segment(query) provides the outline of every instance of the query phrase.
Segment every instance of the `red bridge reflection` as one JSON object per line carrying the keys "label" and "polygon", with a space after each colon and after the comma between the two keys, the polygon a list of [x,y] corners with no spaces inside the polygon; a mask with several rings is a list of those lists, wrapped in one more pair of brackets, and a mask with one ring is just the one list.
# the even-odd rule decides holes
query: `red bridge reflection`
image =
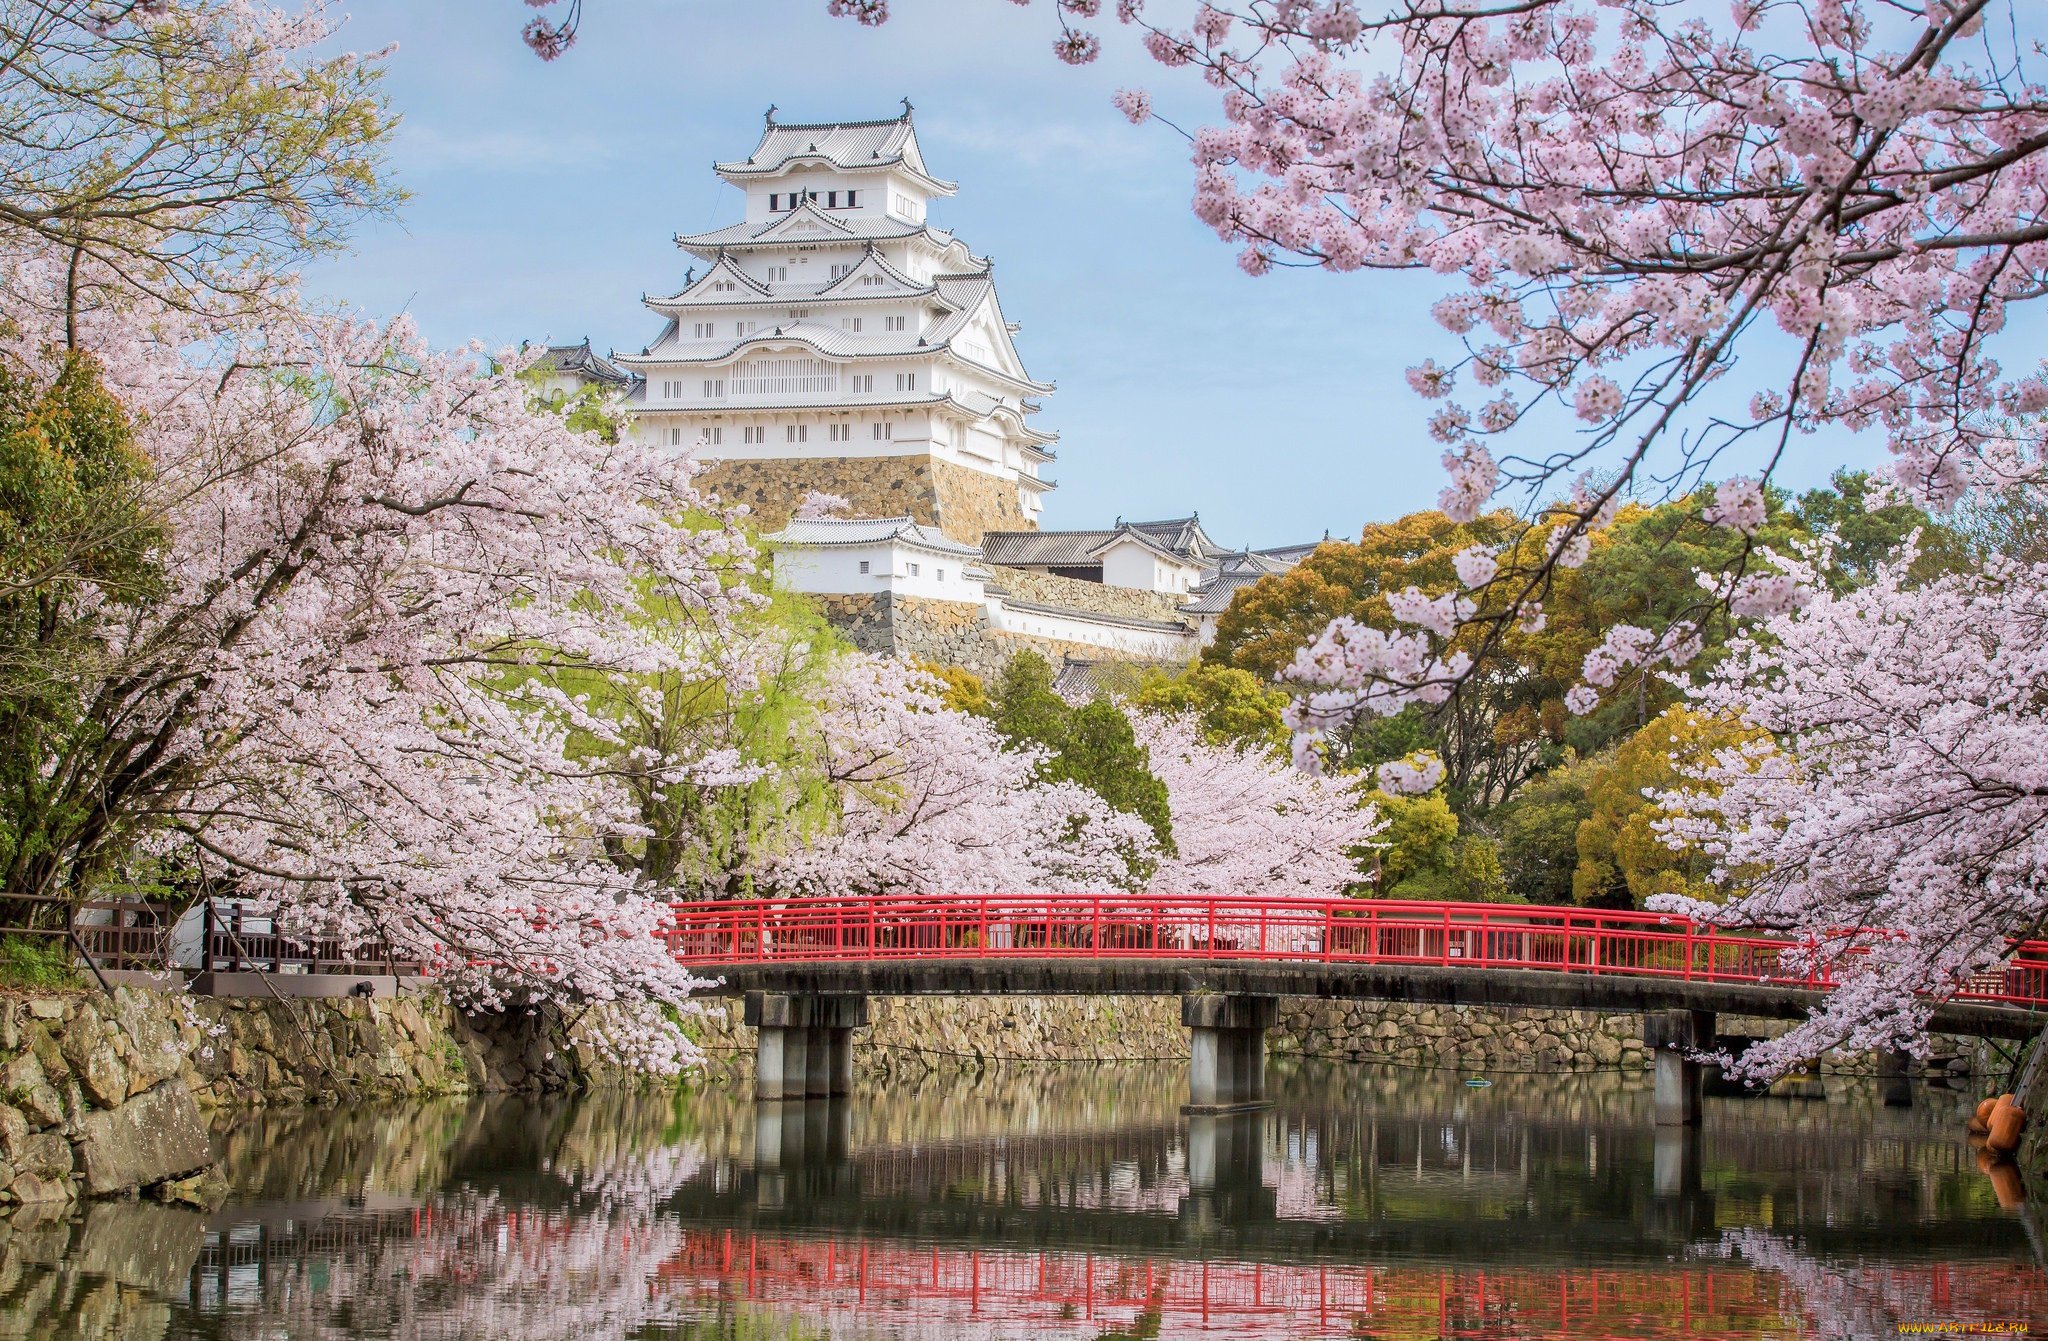
{"label": "red bridge reflection", "polygon": [[798,1314],[814,1325],[833,1319],[908,1337],[1067,1336],[1110,1341],[1203,1334],[1247,1338],[1352,1337],[1764,1338],[1789,1334],[1863,1335],[1866,1323],[1894,1333],[1900,1323],[2013,1322],[2048,1316],[2048,1272],[2014,1263],[1821,1267],[1825,1286],[1746,1261],[1706,1259],[1663,1268],[1487,1271],[1452,1267],[1265,1264],[1233,1260],[1144,1259],[1062,1251],[963,1250],[873,1242],[760,1237],[731,1231],[684,1231],[682,1246],[658,1267],[650,1287],[674,1308],[748,1301]]}

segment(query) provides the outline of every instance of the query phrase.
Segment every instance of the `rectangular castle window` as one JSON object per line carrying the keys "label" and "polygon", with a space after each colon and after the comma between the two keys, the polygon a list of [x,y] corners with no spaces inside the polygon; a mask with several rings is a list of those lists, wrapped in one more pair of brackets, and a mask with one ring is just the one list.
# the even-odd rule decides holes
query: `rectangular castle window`
{"label": "rectangular castle window", "polygon": [[900,392],[915,392],[917,382],[917,373],[897,373],[895,379],[896,389]]}
{"label": "rectangular castle window", "polygon": [[906,329],[907,317],[900,315],[894,316],[885,316],[885,330],[892,331],[902,331]]}
{"label": "rectangular castle window", "polygon": [[916,563],[908,563],[908,574],[912,577],[916,577],[920,575],[920,566]]}
{"label": "rectangular castle window", "polygon": [[807,425],[785,425],[786,443],[800,443],[807,442]]}
{"label": "rectangular castle window", "polygon": [[871,563],[867,560],[860,560],[858,570],[862,574],[869,574],[871,569]]}
{"label": "rectangular castle window", "polygon": [[875,440],[893,440],[893,424],[885,421],[872,424],[873,431],[872,435]]}

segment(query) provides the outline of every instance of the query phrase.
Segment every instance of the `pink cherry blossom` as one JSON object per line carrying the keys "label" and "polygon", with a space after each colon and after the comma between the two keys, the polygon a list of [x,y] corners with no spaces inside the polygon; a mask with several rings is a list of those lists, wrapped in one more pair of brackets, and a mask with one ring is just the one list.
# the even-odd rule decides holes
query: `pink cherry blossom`
{"label": "pink cherry blossom", "polygon": [[1400,759],[1381,764],[1375,772],[1382,789],[1394,795],[1422,795],[1434,790],[1444,780],[1445,768],[1440,758],[1430,752],[1422,751]]}
{"label": "pink cherry blossom", "polygon": [[1789,977],[1821,969],[1842,982],[1811,1020],[1750,1054],[1749,1067],[1765,1074],[1829,1050],[1918,1046],[1929,1006],[1979,974],[1998,971],[2013,938],[2034,935],[2048,906],[2048,568],[1997,561],[1985,575],[1909,584],[1910,546],[1865,589],[1834,596],[1816,572],[1791,564],[1788,578],[1810,593],[1805,603],[1771,614],[1754,637],[1740,638],[1693,693],[1699,711],[1750,723],[1769,735],[1719,753],[1661,801],[1666,840],[1706,852],[1730,897],[1724,905],[1668,904],[1732,927],[1755,926],[1790,934],[1809,948],[1780,968]]}
{"label": "pink cherry blossom", "polygon": [[1752,535],[1761,529],[1766,518],[1766,505],[1761,485],[1756,481],[1736,476],[1717,485],[1715,501],[1706,508],[1705,517],[1711,524],[1735,530],[1745,535]]}
{"label": "pink cherry blossom", "polygon": [[1360,878],[1352,853],[1381,831],[1388,822],[1347,782],[1310,776],[1256,746],[1208,744],[1190,717],[1137,711],[1130,716],[1139,742],[1149,750],[1152,769],[1166,785],[1177,854],[1161,859],[1149,885],[1153,891],[1179,895],[1224,894],[1335,897]]}
{"label": "pink cherry blossom", "polygon": [[1482,587],[1492,581],[1498,570],[1498,561],[1490,551],[1482,547],[1474,546],[1461,551],[1454,557],[1453,564],[1461,583],[1469,589]]}
{"label": "pink cherry blossom", "polygon": [[[46,773],[63,772],[112,823],[69,834],[32,877],[45,890],[108,859],[104,843],[136,841],[273,908],[288,934],[387,939],[401,957],[429,960],[463,1001],[487,1007],[540,998],[674,1004],[694,986],[656,940],[670,893],[644,887],[612,861],[606,844],[641,832],[619,780],[570,746],[571,730],[603,728],[582,702],[547,687],[567,674],[593,689],[687,666],[698,654],[662,633],[652,605],[709,644],[746,603],[752,555],[741,533],[694,489],[690,458],[568,429],[560,416],[531,410],[518,352],[432,351],[403,319],[383,324],[297,307],[288,292],[229,317],[167,308],[93,272],[98,304],[78,313],[74,333],[135,421],[135,446],[152,468],[145,505],[162,519],[161,590],[100,589],[85,580],[51,589],[62,617],[93,628],[102,654],[72,688],[81,720],[98,723],[98,745],[52,736]],[[69,257],[19,249],[0,256],[1,353],[23,369],[42,369],[65,340],[62,311]],[[640,1051],[671,1067],[691,1054],[687,1042],[650,1016]]]}

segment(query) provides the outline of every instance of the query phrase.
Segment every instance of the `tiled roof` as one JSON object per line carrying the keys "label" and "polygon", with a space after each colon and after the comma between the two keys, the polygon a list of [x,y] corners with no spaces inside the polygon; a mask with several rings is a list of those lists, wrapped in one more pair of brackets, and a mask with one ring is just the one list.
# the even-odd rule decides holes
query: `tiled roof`
{"label": "tiled roof", "polygon": [[1236,592],[1257,582],[1265,573],[1246,571],[1217,574],[1195,593],[1194,599],[1180,607],[1183,613],[1194,615],[1219,614],[1226,609]]}
{"label": "tiled roof", "polygon": [[1155,668],[1171,674],[1179,671],[1184,663],[1163,661],[1137,661],[1129,660],[1091,661],[1067,657],[1059,667],[1054,678],[1054,690],[1069,701],[1091,699],[1105,693],[1125,691],[1146,671]]}
{"label": "tiled roof", "polygon": [[587,338],[578,345],[549,346],[533,366],[537,370],[575,375],[608,386],[617,387],[626,386],[634,380],[632,376],[601,356],[595,355]]}
{"label": "tiled roof", "polygon": [[982,540],[989,562],[1015,567],[1091,567],[1100,563],[1101,552],[1119,538],[1130,538],[1175,559],[1201,562],[1225,552],[1213,544],[1202,530],[1198,517],[1153,522],[1119,523],[1117,527],[1104,530],[987,532]]}
{"label": "tiled roof", "polygon": [[906,516],[893,518],[793,518],[782,530],[764,538],[770,543],[787,546],[826,547],[875,544],[895,541],[933,552],[955,555],[970,559],[980,557],[977,548],[950,539],[936,528],[924,526]]}
{"label": "tiled roof", "polygon": [[777,124],[770,119],[757,146],[746,161],[718,163],[714,169],[723,175],[746,176],[776,173],[794,159],[815,158],[841,170],[873,169],[899,163],[949,194],[955,185],[932,177],[922,159],[908,110],[901,117],[875,121]]}
{"label": "tiled roof", "polygon": [[784,213],[763,221],[741,222],[700,234],[677,235],[675,241],[681,248],[702,254],[713,253],[720,248],[774,247],[786,243],[889,241],[927,234],[940,249],[954,242],[951,233],[918,224],[910,224],[885,216],[866,214],[839,216],[807,203],[800,209],[836,226],[808,236],[767,236],[792,216]]}
{"label": "tiled roof", "polygon": [[1314,545],[1281,547],[1273,550],[1227,553],[1216,557],[1214,566],[1197,589],[1193,600],[1182,607],[1183,611],[1197,615],[1222,613],[1238,590],[1254,584],[1264,576],[1286,572],[1294,566],[1300,556],[1313,551]]}
{"label": "tiled roof", "polygon": [[1112,531],[993,531],[983,533],[982,551],[989,562],[1012,567],[1054,566],[1059,567],[1090,567],[1101,562],[1091,553],[1092,547],[1114,535]]}

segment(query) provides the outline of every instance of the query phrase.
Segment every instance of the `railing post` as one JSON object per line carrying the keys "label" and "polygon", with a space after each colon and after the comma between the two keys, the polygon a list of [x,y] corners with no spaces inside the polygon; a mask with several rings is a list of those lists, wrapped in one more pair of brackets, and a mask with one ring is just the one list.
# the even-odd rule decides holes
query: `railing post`
{"label": "railing post", "polygon": [[1442,966],[1448,967],[1449,961],[1450,912],[1447,906],[1443,910],[1443,936],[1440,951],[1440,962]]}
{"label": "railing post", "polygon": [[983,957],[989,954],[989,926],[987,897],[983,896],[978,900],[979,920],[977,935],[977,947]]}
{"label": "railing post", "polygon": [[1216,907],[1214,897],[1210,896],[1206,901],[1207,913],[1207,940],[1206,951],[1207,957],[1215,957],[1216,949]]}
{"label": "railing post", "polygon": [[1101,899],[1097,896],[1091,899],[1091,948],[1093,956],[1100,957],[1102,953]]}
{"label": "railing post", "polygon": [[210,895],[204,899],[202,917],[202,926],[201,971],[209,974],[213,971],[214,903]]}

